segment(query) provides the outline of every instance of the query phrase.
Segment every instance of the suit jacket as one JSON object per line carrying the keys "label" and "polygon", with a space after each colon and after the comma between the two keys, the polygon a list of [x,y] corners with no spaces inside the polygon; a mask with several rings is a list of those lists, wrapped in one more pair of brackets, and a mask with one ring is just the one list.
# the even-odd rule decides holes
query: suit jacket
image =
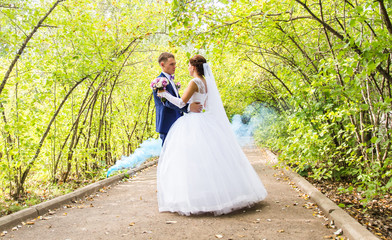
{"label": "suit jacket", "polygon": [[[187,109],[189,104],[185,104],[187,105],[181,109],[174,105],[168,101],[163,102],[160,100],[162,99],[157,96],[157,92],[153,90],[153,93],[156,110],[156,132],[163,134],[167,134],[169,130],[172,125],[177,119],[183,115],[183,112],[188,112]],[[174,96],[176,96],[175,90],[173,89],[172,84],[169,83],[166,87],[166,91],[167,91]],[[157,77],[163,77],[168,78],[162,73]]]}

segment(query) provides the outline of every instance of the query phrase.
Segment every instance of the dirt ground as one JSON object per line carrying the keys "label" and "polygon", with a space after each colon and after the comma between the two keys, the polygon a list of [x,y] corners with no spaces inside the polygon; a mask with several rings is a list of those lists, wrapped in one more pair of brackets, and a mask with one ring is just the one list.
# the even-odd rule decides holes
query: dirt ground
{"label": "dirt ground", "polygon": [[300,193],[293,183],[278,169],[274,169],[266,154],[262,151],[253,147],[248,147],[243,149],[262,180],[269,194],[267,198],[253,207],[222,216],[204,215],[186,217],[173,213],[159,213],[157,204],[156,183],[156,166],[150,168],[139,173],[131,179],[101,190],[95,194],[85,199],[59,209],[55,209],[46,215],[17,226],[0,239],[60,239],[64,240],[89,239],[227,239],[277,239],[281,240],[290,239],[332,239],[337,229],[331,229],[324,226],[331,221],[321,215],[313,202]]}

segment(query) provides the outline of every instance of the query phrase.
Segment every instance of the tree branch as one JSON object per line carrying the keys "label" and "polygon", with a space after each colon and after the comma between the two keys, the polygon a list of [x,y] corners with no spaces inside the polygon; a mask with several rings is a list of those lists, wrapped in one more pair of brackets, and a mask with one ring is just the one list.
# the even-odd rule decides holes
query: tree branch
{"label": "tree branch", "polygon": [[52,12],[57,6],[60,2],[64,1],[66,0],[57,0],[56,2],[51,8],[45,15],[38,23],[26,38],[22,45],[18,51],[16,55],[8,69],[0,85],[0,96],[10,75],[18,60],[23,53],[25,48],[26,48],[28,43],[31,39],[33,36],[41,26],[46,19]]}
{"label": "tree branch", "polygon": [[41,150],[41,148],[47,136],[54,121],[68,98],[75,89],[80,84],[85,80],[91,76],[87,76],[85,77],[84,77],[75,84],[68,92],[52,117],[46,129],[46,130],[41,138],[37,149],[35,154],[28,164],[27,168],[26,169],[23,173],[20,183],[22,186],[25,181],[30,170],[38,156]]}
{"label": "tree branch", "polygon": [[385,7],[384,2],[383,0],[375,0],[379,3],[380,13],[382,17],[382,19],[389,33],[392,35],[392,25],[388,15],[387,11]]}
{"label": "tree branch", "polygon": [[[347,37],[345,37],[325,22],[323,21],[319,18],[311,11],[307,5],[299,0],[294,0],[298,3],[304,7],[309,14],[311,14],[314,19],[324,26],[325,29],[332,33],[338,38],[348,44],[350,44],[351,48],[359,55],[361,56],[363,55],[363,51],[354,43],[350,43],[350,39]],[[392,83],[392,76],[382,67],[380,63],[376,68],[378,72],[390,82]],[[376,0],[379,1],[383,1],[381,0]]]}
{"label": "tree branch", "polygon": [[21,9],[18,7],[14,6],[14,4],[7,4],[9,5],[0,4],[0,8],[16,9]]}

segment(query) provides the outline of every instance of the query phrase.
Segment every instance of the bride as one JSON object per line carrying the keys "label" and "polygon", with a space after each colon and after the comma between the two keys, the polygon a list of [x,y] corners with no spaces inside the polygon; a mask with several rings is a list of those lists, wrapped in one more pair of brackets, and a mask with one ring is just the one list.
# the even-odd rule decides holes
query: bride
{"label": "bride", "polygon": [[184,106],[188,101],[204,103],[205,108],[202,113],[190,113],[180,118],[172,125],[166,138],[159,160],[157,172],[158,204],[160,212],[176,212],[182,215],[199,214],[208,212],[217,215],[225,214],[244,207],[249,207],[265,198],[267,193],[261,181],[246,157],[238,143],[232,130],[221,101],[220,95],[210,68],[204,57],[199,54],[189,60],[189,73],[193,78],[184,92],[182,98],[178,98],[165,91],[161,91],[158,96],[163,97],[180,108]]}

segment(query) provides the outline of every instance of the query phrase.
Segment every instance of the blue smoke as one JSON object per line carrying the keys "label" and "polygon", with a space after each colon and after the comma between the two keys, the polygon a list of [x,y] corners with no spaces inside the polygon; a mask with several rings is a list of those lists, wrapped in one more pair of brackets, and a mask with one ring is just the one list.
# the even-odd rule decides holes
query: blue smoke
{"label": "blue smoke", "polygon": [[[264,122],[265,116],[272,113],[271,110],[269,110],[261,104],[257,103],[253,103],[247,107],[242,115],[233,115],[231,126],[241,146],[246,146],[253,142],[253,135],[256,129],[260,127]],[[140,147],[135,150],[134,153],[129,156],[122,156],[120,160],[118,160],[114,166],[110,167],[107,173],[107,178],[114,172],[122,169],[135,168],[139,166],[143,163],[149,158],[159,156],[162,148],[162,144],[161,139],[148,139],[143,142]]]}
{"label": "blue smoke", "polygon": [[131,168],[135,168],[139,166],[143,163],[149,158],[159,156],[161,151],[162,145],[161,147],[162,143],[161,139],[148,139],[143,142],[140,146],[140,147],[135,150],[130,156],[122,156],[120,160],[116,161],[116,164],[109,168],[108,172],[107,173],[107,177],[108,177],[114,172],[123,169]]}
{"label": "blue smoke", "polygon": [[232,120],[231,126],[241,146],[245,146],[251,144],[253,141],[253,137],[254,133],[257,129],[261,127],[264,122],[265,117],[272,113],[272,111],[266,108],[263,104],[259,103],[253,103],[247,107],[242,115],[233,115]]}

